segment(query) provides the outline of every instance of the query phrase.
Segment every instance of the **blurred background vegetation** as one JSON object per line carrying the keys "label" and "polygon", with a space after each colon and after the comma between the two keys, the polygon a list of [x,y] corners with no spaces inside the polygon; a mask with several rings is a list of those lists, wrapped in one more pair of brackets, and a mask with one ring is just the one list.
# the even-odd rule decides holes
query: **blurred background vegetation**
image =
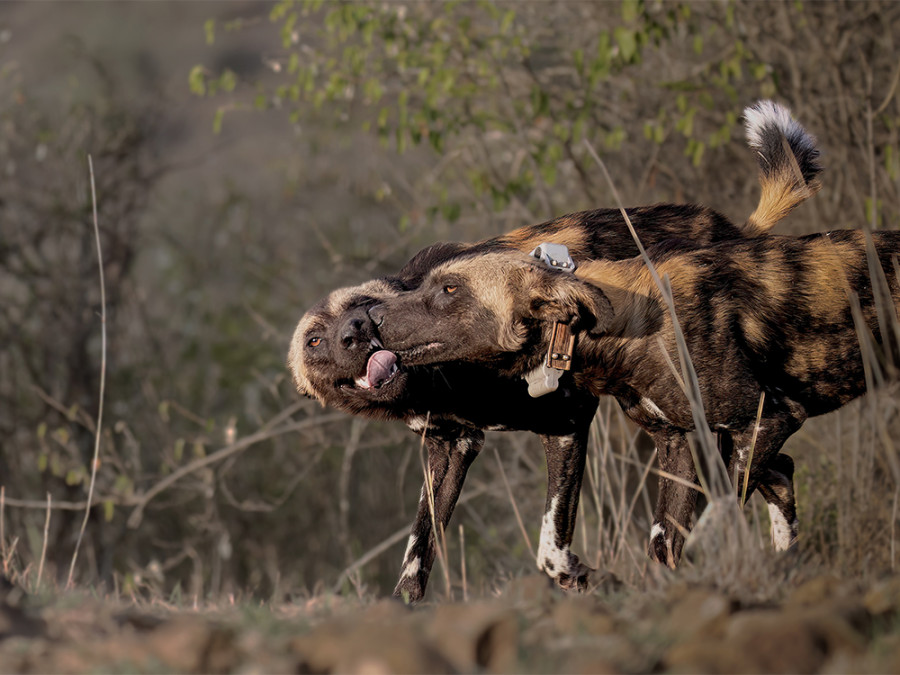
{"label": "blurred background vegetation", "polygon": [[[52,500],[47,563],[51,575],[65,577],[87,493],[100,375],[100,300],[86,155],[94,157],[106,281],[109,343],[106,410],[95,504],[75,578],[130,592],[157,592],[203,598],[232,593],[261,598],[357,585],[386,593],[393,584],[421,481],[419,442],[401,426],[355,420],[296,397],[284,365],[288,341],[300,314],[331,289],[394,271],[416,250],[437,240],[473,240],[577,210],[615,205],[582,141],[597,147],[627,204],[699,201],[740,222],[750,213],[758,196],[754,159],[745,146],[739,111],[762,96],[783,101],[819,140],[827,169],[822,192],[776,230],[791,235],[866,224],[895,230],[900,222],[900,44],[900,4],[892,2],[546,2],[21,3],[0,5],[0,473],[3,570],[27,574],[40,558],[48,494]],[[786,448],[797,459],[803,552],[841,574],[874,574],[894,568],[898,486],[892,430],[898,407],[888,392],[808,423]],[[536,541],[544,495],[543,452],[529,435],[493,434],[473,471],[452,528],[450,558],[466,555],[469,583],[487,589],[499,576],[533,568],[492,452],[502,461],[532,541]],[[577,545],[594,564],[642,569],[650,497],[645,492],[627,509],[644,468],[630,463],[642,441],[611,405],[604,404],[598,423]],[[612,521],[632,542],[628,551],[607,530]],[[455,524],[466,528],[462,553]]]}

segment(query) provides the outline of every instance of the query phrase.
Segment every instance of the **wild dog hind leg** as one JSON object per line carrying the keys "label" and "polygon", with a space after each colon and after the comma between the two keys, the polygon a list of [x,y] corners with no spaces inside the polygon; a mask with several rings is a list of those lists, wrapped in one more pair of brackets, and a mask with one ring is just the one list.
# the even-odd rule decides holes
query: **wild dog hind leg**
{"label": "wild dog hind leg", "polygon": [[771,523],[772,544],[776,551],[784,551],[792,547],[796,542],[798,534],[798,521],[793,480],[794,464],[791,457],[783,453],[779,453],[771,462],[759,484],[758,489],[767,504]]}
{"label": "wild dog hind leg", "polygon": [[[439,423],[428,428],[424,443],[428,453],[428,475],[423,485],[416,515],[405,552],[399,580],[393,594],[410,602],[422,600],[436,554],[436,545],[432,522],[443,530],[449,522],[460,494],[468,469],[482,448],[485,434],[479,430],[448,423]],[[428,491],[431,486],[431,499]]]}
{"label": "wild dog hind leg", "polygon": [[[767,505],[771,526],[773,548],[777,551],[787,550],[797,541],[799,524],[797,516],[795,494],[793,479],[794,469],[793,459],[785,453],[778,453],[760,474],[757,489]],[[721,445],[724,460],[729,464],[729,476],[734,480],[737,473],[744,473],[746,461],[741,461],[740,454],[734,452],[733,441],[730,435],[720,433]],[[734,486],[739,498],[750,501],[752,487],[749,482],[746,497],[743,488],[743,478]]]}
{"label": "wild dog hind leg", "polygon": [[742,431],[731,433],[734,448],[729,467],[729,475],[737,478],[736,490],[739,497],[743,494],[744,476],[749,469],[747,498],[755,489],[759,489],[767,504],[771,521],[773,547],[778,551],[787,550],[796,541],[798,525],[793,483],[793,459],[779,452],[787,438],[799,429],[806,417],[805,411],[797,404],[784,400],[765,404],[758,428],[754,424]]}
{"label": "wild dog hind leg", "polygon": [[548,488],[545,512],[543,517],[537,556],[537,566],[557,582],[559,586],[567,590],[586,590],[592,569],[580,562],[579,558],[570,551],[573,538],[585,463],[590,423],[589,420],[580,431],[567,435],[541,435],[547,460]]}

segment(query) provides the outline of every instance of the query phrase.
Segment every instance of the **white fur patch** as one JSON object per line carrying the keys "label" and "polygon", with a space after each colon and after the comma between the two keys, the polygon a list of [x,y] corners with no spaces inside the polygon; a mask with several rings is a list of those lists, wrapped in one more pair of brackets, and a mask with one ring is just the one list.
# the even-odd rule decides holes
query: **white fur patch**
{"label": "white fur patch", "polygon": [[420,564],[420,559],[417,555],[417,557],[405,564],[403,572],[400,578],[406,578],[415,576],[419,572],[421,563]]}
{"label": "white fur patch", "polygon": [[771,533],[773,546],[776,551],[787,551],[795,542],[797,537],[798,521],[796,518],[789,524],[784,515],[776,504],[767,504],[771,523]]}
{"label": "white fur patch", "polygon": [[640,403],[640,404],[652,417],[668,422],[668,419],[662,411],[653,401],[646,397],[642,397]]}
{"label": "white fur patch", "polygon": [[561,574],[571,574],[570,563],[572,556],[567,548],[558,548],[556,544],[557,534],[555,523],[559,500],[559,495],[555,495],[551,501],[550,508],[543,516],[537,558],[537,564],[539,569],[548,573],[551,577],[555,578]]}
{"label": "white fur patch", "polygon": [[656,538],[664,535],[664,529],[660,523],[656,522],[651,528],[650,535],[650,540],[651,542]]}
{"label": "white fur patch", "polygon": [[416,433],[419,433],[425,430],[427,423],[427,418],[424,416],[414,416],[406,419],[405,421],[409,429]]}
{"label": "white fur patch", "polygon": [[748,143],[752,148],[761,149],[766,135],[766,129],[775,128],[793,144],[804,150],[813,150],[815,146],[815,141],[793,117],[788,108],[771,100],[764,100],[746,108],[743,112]]}
{"label": "white fur patch", "polygon": [[413,534],[409,537],[407,546],[404,555],[403,559],[404,561],[408,560],[409,556],[415,545],[417,541],[417,536]]}

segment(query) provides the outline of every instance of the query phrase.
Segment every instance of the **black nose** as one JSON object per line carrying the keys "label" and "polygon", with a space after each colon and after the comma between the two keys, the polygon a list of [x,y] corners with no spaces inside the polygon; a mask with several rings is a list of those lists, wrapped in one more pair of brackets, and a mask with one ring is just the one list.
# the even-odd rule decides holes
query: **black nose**
{"label": "black nose", "polygon": [[345,348],[352,348],[359,344],[369,344],[372,338],[371,321],[364,310],[356,310],[347,314],[340,325],[338,336]]}
{"label": "black nose", "polygon": [[346,343],[357,340],[360,336],[363,323],[361,319],[357,318],[352,318],[345,322],[342,327],[340,337]]}
{"label": "black nose", "polygon": [[368,314],[371,319],[374,323],[376,327],[380,327],[383,323],[385,318],[384,307],[382,304],[377,304],[372,306],[368,310]]}

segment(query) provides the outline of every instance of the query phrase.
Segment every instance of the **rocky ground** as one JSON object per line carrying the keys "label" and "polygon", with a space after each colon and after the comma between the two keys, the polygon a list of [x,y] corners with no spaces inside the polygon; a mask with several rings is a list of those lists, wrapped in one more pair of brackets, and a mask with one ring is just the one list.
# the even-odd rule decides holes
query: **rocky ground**
{"label": "rocky ground", "polygon": [[172,607],[160,602],[117,602],[83,592],[63,594],[51,599],[39,599],[8,587],[0,614],[0,671],[13,673],[158,672],[213,673],[298,672],[302,673],[597,672],[788,672],[793,673],[900,672],[900,577],[885,578],[866,587],[830,576],[816,576],[792,588],[779,601],[750,602],[706,584],[670,579],[654,590],[637,590],[608,577],[593,593],[570,597],[548,586],[542,575],[514,579],[494,597],[458,602],[427,603],[411,609],[393,600],[321,596],[278,605],[248,605],[198,609]]}

